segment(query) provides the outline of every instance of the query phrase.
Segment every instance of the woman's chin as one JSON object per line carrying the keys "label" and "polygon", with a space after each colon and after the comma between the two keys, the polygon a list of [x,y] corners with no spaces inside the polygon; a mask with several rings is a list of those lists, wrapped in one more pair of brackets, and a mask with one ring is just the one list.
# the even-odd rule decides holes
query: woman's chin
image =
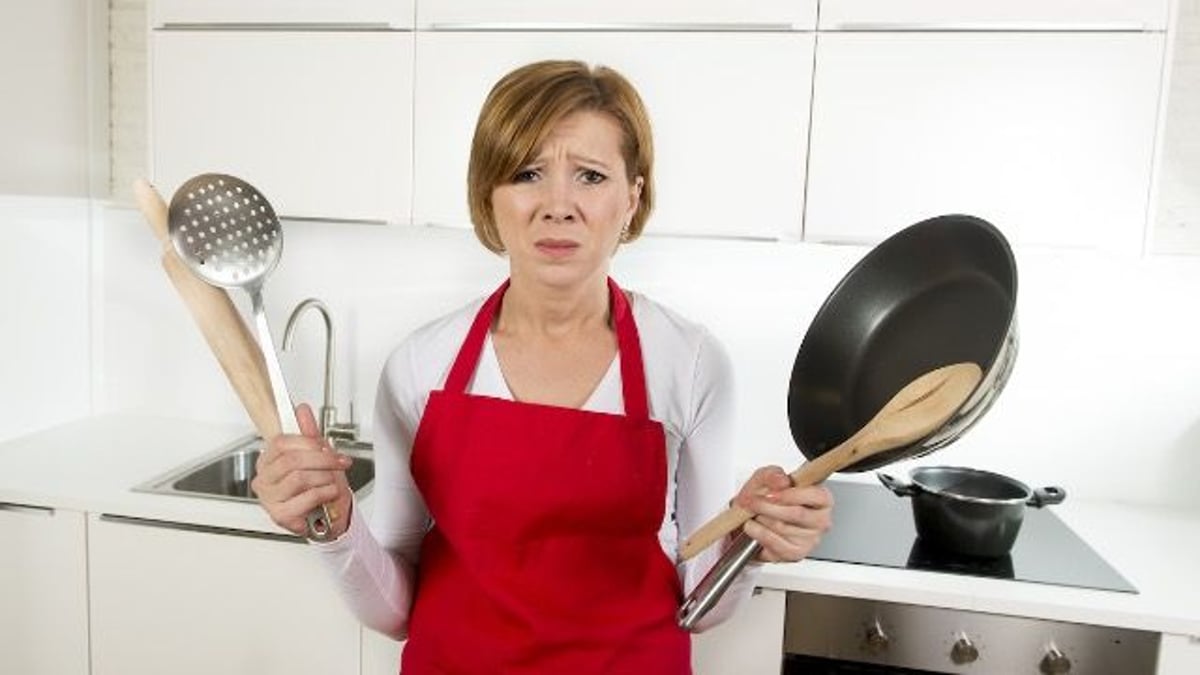
{"label": "woman's chin", "polygon": [[579,261],[560,260],[545,261],[527,267],[525,276],[538,284],[557,289],[565,289],[577,287],[607,277],[607,266],[602,268],[592,265],[584,265]]}

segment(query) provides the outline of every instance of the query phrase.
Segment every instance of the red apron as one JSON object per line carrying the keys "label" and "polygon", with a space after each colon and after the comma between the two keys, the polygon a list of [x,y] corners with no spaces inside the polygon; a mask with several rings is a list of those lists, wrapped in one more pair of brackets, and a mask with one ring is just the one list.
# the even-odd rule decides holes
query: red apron
{"label": "red apron", "polygon": [[401,663],[403,675],[441,674],[690,674],[690,638],[674,621],[682,594],[676,571],[656,537],[665,515],[666,449],[663,425],[650,419],[637,327],[623,292],[609,279],[611,312],[618,337],[625,416],[465,394],[507,282],[483,304],[451,369],[444,390],[432,392],[414,441],[410,469],[435,522],[422,543],[417,589]]}

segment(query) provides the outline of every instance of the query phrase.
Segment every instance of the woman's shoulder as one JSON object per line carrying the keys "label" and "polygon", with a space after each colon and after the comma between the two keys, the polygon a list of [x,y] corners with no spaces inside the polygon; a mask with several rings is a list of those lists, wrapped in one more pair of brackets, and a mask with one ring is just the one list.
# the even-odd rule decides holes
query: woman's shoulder
{"label": "woman's shoulder", "polygon": [[643,341],[647,337],[693,344],[698,344],[708,342],[719,343],[712,333],[705,325],[666,305],[636,290],[626,290],[640,331],[643,335]]}
{"label": "woman's shoulder", "polygon": [[685,370],[690,372],[697,368],[721,367],[728,359],[724,346],[708,327],[678,311],[637,291],[627,291],[638,327],[646,362],[650,364],[671,364],[672,368]]}

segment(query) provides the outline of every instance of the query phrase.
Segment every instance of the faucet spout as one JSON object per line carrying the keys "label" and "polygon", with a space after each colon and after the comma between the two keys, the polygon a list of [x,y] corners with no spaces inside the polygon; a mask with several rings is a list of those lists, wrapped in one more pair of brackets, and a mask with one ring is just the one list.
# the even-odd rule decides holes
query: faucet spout
{"label": "faucet spout", "polygon": [[322,435],[326,435],[331,428],[337,423],[336,410],[334,403],[334,369],[335,335],[330,313],[326,305],[317,298],[308,298],[297,305],[288,318],[283,339],[283,350],[290,350],[295,326],[300,316],[310,309],[314,309],[322,316],[326,331],[323,392],[323,403],[320,413],[320,425]]}

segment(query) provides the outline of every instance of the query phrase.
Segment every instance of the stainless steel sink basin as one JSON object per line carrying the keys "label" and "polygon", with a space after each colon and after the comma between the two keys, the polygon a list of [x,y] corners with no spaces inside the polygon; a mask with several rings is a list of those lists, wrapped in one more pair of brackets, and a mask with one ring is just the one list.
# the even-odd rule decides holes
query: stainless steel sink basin
{"label": "stainless steel sink basin", "polygon": [[[216,452],[179,467],[135,487],[134,491],[203,497],[248,502],[257,501],[249,485],[255,474],[255,466],[263,443],[260,437],[252,435],[238,440]],[[370,486],[374,476],[374,466],[371,443],[339,440],[334,441],[338,451],[355,458],[347,474],[351,489],[360,495]]]}

